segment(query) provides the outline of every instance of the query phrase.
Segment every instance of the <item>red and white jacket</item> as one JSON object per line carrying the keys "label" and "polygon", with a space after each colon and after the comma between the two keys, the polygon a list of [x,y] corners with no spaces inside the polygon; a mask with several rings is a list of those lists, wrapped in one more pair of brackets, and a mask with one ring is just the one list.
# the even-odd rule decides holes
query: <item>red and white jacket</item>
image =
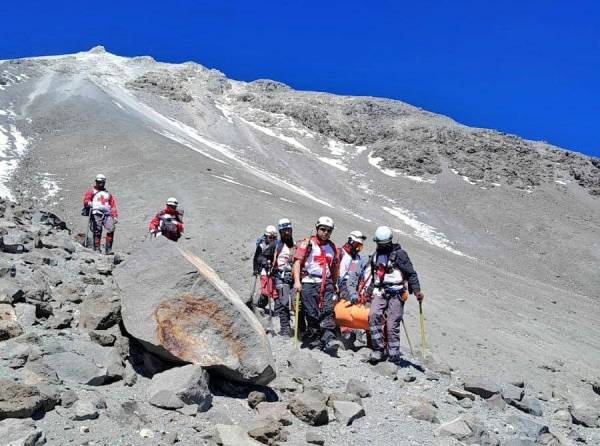
{"label": "red and white jacket", "polygon": [[156,231],[160,231],[160,225],[161,221],[173,223],[177,226],[178,235],[184,232],[183,216],[178,210],[169,208],[168,206],[156,214],[151,221],[149,225],[149,230],[152,232]]}
{"label": "red and white jacket", "polygon": [[92,212],[95,211],[100,211],[106,214],[110,214],[114,218],[118,217],[118,213],[115,199],[114,198],[111,193],[104,189],[100,190],[93,186],[85,192],[83,199],[83,207],[91,207]]}
{"label": "red and white jacket", "polygon": [[317,236],[310,237],[310,252],[307,252],[308,248],[308,239],[301,241],[296,248],[293,259],[301,262],[301,268],[302,282],[307,283],[322,283],[324,278],[326,282],[331,278],[333,283],[336,284],[339,272],[339,262],[337,249],[333,242],[329,241],[325,242],[321,242]]}

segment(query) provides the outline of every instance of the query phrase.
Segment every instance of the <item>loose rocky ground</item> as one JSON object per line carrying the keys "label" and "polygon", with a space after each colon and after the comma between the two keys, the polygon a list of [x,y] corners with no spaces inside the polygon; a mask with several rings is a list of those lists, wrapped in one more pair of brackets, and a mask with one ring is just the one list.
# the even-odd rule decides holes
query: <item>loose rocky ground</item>
{"label": "loose rocky ground", "polygon": [[112,272],[128,263],[128,254],[99,255],[81,246],[80,239],[56,215],[4,201],[0,203],[0,230],[2,237],[0,260],[0,437],[5,445],[120,445],[205,444],[209,445],[282,444],[518,445],[542,444],[547,445],[600,444],[600,381],[546,384],[523,381],[521,377],[496,383],[493,363],[486,376],[469,376],[467,367],[457,373],[433,353],[422,362],[405,352],[406,365],[399,368],[387,362],[372,366],[364,362],[370,351],[361,342],[339,351],[336,357],[297,348],[292,340],[270,337],[277,377],[266,386],[232,383],[210,374],[198,366],[167,363],[144,350],[141,345],[127,335],[120,319],[121,297]]}

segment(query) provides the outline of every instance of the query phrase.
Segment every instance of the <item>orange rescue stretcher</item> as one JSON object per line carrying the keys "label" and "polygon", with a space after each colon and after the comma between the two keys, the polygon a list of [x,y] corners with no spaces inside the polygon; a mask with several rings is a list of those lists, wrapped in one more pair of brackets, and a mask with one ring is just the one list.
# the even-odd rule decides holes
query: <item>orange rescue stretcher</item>
{"label": "orange rescue stretcher", "polygon": [[335,321],[338,326],[356,329],[369,330],[369,325],[368,321],[369,317],[369,308],[363,304],[353,304],[346,300],[338,300],[334,306]]}

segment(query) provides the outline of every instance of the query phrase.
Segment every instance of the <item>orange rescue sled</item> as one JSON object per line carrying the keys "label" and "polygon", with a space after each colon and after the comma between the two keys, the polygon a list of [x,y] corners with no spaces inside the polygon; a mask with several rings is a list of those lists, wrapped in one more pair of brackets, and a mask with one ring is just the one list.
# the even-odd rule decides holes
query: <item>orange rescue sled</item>
{"label": "orange rescue sled", "polygon": [[339,300],[334,307],[335,321],[338,326],[358,329],[369,330],[369,325],[368,321],[369,315],[369,308],[361,304],[352,304],[351,302],[344,300]]}

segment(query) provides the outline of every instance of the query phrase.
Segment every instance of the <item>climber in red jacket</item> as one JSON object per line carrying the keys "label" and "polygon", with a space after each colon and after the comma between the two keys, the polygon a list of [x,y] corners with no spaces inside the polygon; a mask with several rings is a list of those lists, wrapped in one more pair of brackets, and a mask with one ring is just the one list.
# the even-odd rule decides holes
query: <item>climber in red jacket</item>
{"label": "climber in red jacket", "polygon": [[152,235],[156,236],[160,234],[168,239],[176,242],[181,236],[184,230],[183,219],[183,212],[177,210],[178,202],[176,198],[172,197],[166,201],[166,207],[154,216],[149,225],[149,231]]}

